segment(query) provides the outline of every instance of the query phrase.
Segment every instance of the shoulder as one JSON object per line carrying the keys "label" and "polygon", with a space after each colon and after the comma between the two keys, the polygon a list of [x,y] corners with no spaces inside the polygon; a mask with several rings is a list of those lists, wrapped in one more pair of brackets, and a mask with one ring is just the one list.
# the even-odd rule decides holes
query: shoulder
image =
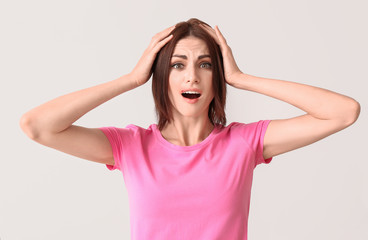
{"label": "shoulder", "polygon": [[125,127],[125,128],[134,133],[141,134],[149,134],[154,132],[158,130],[158,128],[156,124],[152,124],[150,125],[146,128],[133,124],[130,124]]}
{"label": "shoulder", "polygon": [[127,139],[132,138],[139,138],[145,136],[150,135],[155,131],[157,130],[157,126],[155,124],[151,124],[148,128],[146,128],[133,124],[129,124],[124,127],[116,127],[112,126],[108,127],[104,127],[100,128],[101,130],[107,134],[112,135],[118,136],[118,137]]}
{"label": "shoulder", "polygon": [[124,127],[108,127],[106,128],[111,128],[122,131],[138,132],[142,132],[142,133],[146,132],[150,132],[156,130],[154,129],[158,129],[157,128],[156,124],[152,124],[150,125],[146,128],[142,127],[138,125],[133,124],[129,124]]}
{"label": "shoulder", "polygon": [[125,127],[133,136],[149,136],[153,135],[157,130],[158,132],[158,128],[156,124],[152,124],[147,127],[148,128],[142,127],[134,124],[130,124]]}
{"label": "shoulder", "polygon": [[256,122],[245,123],[237,122],[233,122],[228,125],[229,126],[223,127],[224,130],[231,131],[239,132],[240,131],[253,131],[266,125],[268,125],[268,124],[270,120],[260,120]]}
{"label": "shoulder", "polygon": [[227,134],[233,136],[238,136],[246,140],[251,140],[257,138],[258,138],[263,135],[268,125],[271,120],[258,120],[260,121],[247,123],[235,122],[230,123],[227,127],[223,127],[222,131]]}

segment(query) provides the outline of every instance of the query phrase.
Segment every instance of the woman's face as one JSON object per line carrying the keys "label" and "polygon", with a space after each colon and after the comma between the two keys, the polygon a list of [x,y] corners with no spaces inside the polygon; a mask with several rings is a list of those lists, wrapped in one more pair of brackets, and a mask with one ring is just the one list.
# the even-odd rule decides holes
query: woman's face
{"label": "woman's face", "polygon": [[173,117],[191,117],[208,116],[209,105],[214,97],[214,93],[212,83],[212,64],[207,45],[203,40],[192,36],[189,36],[178,41],[173,53],[170,64],[169,83],[168,95],[173,106]]}

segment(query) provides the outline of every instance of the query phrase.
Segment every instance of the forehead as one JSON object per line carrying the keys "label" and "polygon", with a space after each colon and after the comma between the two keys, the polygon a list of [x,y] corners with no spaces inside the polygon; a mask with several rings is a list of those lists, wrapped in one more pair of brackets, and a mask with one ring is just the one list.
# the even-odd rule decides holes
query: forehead
{"label": "forehead", "polygon": [[203,41],[203,40],[193,36],[189,36],[179,40],[175,46],[173,54],[182,53],[191,53],[189,52],[200,54],[208,54],[209,52],[208,47],[205,41]]}

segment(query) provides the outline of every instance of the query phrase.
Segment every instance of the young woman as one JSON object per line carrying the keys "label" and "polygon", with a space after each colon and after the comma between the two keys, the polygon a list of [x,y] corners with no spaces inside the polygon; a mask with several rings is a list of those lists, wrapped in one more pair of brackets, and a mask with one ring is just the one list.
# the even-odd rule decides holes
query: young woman
{"label": "young woman", "polygon": [[[311,144],[353,124],[359,116],[360,106],[354,99],[328,90],[293,82],[251,76],[240,71],[235,61],[230,48],[218,27],[213,28],[198,19],[192,19],[182,22],[155,35],[136,66],[131,72],[115,80],[59,97],[33,109],[23,115],[20,124],[24,132],[32,139],[42,144],[81,158],[104,164],[111,170],[119,169],[123,174],[129,197],[131,220],[131,238],[137,239],[247,239],[247,225],[253,170],[259,163],[269,163],[274,156]],[[124,128],[111,127],[89,128],[73,125],[77,119],[106,101],[146,83],[153,73],[152,87],[159,124],[152,124],[146,129],[132,124]],[[263,94],[290,103],[307,113],[290,119],[266,120],[246,124],[234,122],[227,125],[224,109],[226,97],[226,84],[238,88]]]}

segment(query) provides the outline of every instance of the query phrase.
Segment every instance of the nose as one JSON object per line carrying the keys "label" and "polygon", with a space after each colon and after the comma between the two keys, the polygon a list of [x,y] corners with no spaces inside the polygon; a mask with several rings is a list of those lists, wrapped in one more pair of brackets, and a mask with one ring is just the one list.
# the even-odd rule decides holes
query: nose
{"label": "nose", "polygon": [[198,73],[197,72],[196,68],[192,65],[193,66],[188,66],[186,70],[185,78],[186,82],[194,82],[198,83],[199,81]]}

